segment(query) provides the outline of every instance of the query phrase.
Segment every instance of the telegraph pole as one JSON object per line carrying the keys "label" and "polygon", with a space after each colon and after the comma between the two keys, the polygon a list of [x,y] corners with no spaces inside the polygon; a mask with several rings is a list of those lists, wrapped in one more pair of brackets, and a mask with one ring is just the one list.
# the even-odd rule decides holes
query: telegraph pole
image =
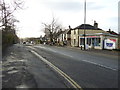
{"label": "telegraph pole", "polygon": [[86,0],[84,2],[84,50],[86,50],[86,44],[85,46],[86,39],[85,41],[86,31],[86,26],[85,28],[86,20]]}

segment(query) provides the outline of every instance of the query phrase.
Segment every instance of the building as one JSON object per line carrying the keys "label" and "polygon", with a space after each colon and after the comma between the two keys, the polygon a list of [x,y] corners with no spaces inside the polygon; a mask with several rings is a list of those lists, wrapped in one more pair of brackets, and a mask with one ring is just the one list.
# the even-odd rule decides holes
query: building
{"label": "building", "polygon": [[[85,41],[87,42],[85,44],[89,47],[87,48],[100,49],[118,49],[118,35],[114,35],[109,33],[96,33],[92,34],[86,34],[85,40],[86,39]],[[84,39],[83,35],[80,35],[79,38],[80,42],[79,46],[82,47],[80,46],[84,47],[82,40],[83,39]]]}
{"label": "building", "polygon": [[79,40],[81,34],[82,36],[84,33],[84,26],[85,28],[85,34],[89,34],[100,33],[104,33],[105,31],[99,28],[98,29],[98,25],[95,21],[94,23],[94,26],[93,26],[89,24],[83,24],[77,27],[72,29],[71,32],[71,46],[76,46],[76,47],[80,46],[80,43],[82,46],[83,42],[83,39]]}
{"label": "building", "polygon": [[60,35],[58,36],[57,41],[62,45],[66,45],[70,46],[71,44],[71,30],[69,29],[64,30],[66,31],[62,31]]}
{"label": "building", "polygon": [[109,31],[105,31],[113,35],[117,35],[119,34],[113,31],[112,32],[110,28]]}
{"label": "building", "polygon": [[[85,40],[85,46],[87,46],[87,48],[103,49],[115,49],[119,46],[117,44],[118,42],[117,35],[110,34],[110,33],[103,30],[99,28],[98,27],[98,23],[95,22],[97,21],[95,21],[93,26],[89,24],[83,24],[77,27],[72,30],[71,31],[71,46],[76,47],[82,47],[83,49],[84,45],[84,38]],[[85,38],[84,36],[85,34]],[[106,45],[107,43],[107,47]],[[115,42],[112,42],[113,41]]]}

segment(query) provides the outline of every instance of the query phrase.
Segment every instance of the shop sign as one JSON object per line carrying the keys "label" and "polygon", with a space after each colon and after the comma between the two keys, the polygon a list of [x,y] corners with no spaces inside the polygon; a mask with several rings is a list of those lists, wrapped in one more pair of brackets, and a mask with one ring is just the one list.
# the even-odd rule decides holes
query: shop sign
{"label": "shop sign", "polygon": [[85,36],[88,38],[96,38],[101,36]]}
{"label": "shop sign", "polygon": [[116,39],[105,39],[104,44],[104,48],[107,49],[115,49],[115,47]]}

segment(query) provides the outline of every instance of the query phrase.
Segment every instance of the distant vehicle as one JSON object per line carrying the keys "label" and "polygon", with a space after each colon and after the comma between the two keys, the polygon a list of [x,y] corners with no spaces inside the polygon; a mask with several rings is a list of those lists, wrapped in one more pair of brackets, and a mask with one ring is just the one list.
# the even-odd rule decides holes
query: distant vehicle
{"label": "distant vehicle", "polygon": [[23,42],[23,44],[26,44],[26,42]]}
{"label": "distant vehicle", "polygon": [[46,43],[47,42],[42,43],[45,45]]}

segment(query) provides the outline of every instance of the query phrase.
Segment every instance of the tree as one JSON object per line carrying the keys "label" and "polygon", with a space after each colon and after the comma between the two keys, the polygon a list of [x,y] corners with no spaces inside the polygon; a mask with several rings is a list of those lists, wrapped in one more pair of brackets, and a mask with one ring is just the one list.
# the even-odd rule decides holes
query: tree
{"label": "tree", "polygon": [[58,24],[57,19],[54,18],[56,17],[53,17],[51,23],[47,24],[45,23],[41,23],[44,25],[45,31],[44,29],[45,33],[45,36],[50,39],[50,42],[52,42],[57,39],[57,33],[61,30],[61,26],[62,25]]}
{"label": "tree", "polygon": [[14,17],[13,13],[18,9],[20,8],[20,10],[23,4],[23,1],[19,0],[13,0],[13,4],[11,5],[5,2],[5,0],[0,0],[0,18],[1,16],[0,21],[0,25],[1,23],[0,27],[2,27],[6,28],[6,27],[11,25],[12,23],[12,26],[14,22],[17,21]]}
{"label": "tree", "polygon": [[19,0],[13,0],[13,4],[12,5],[8,3],[7,4],[7,0],[0,0],[0,29],[2,32],[2,42],[3,48],[2,46],[3,50],[10,45],[15,43],[19,41],[19,39],[16,34],[15,29],[16,31],[16,27],[14,23],[19,21],[17,19],[16,20],[13,14],[16,10],[20,8],[20,10],[22,6],[20,5],[23,5],[23,1]]}

